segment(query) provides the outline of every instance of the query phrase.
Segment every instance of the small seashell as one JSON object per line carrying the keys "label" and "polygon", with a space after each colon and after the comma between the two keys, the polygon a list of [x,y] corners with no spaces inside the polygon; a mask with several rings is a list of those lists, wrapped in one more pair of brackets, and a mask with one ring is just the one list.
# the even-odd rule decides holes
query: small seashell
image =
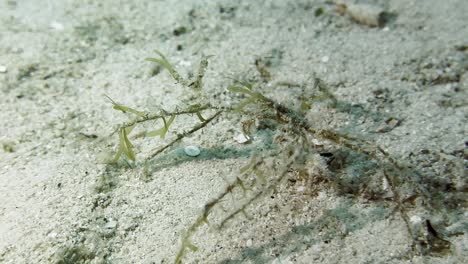
{"label": "small seashell", "polygon": [[322,142],[317,139],[313,138],[312,141],[313,144],[317,147],[322,147],[324,146],[323,142]]}
{"label": "small seashell", "polygon": [[104,227],[104,228],[108,229],[112,229],[116,228],[117,224],[117,221],[113,220],[111,220],[105,224]]}
{"label": "small seashell", "polygon": [[6,73],[7,71],[7,70],[6,66],[2,65],[0,65],[0,73]]}
{"label": "small seashell", "polygon": [[184,149],[185,154],[192,157],[198,156],[200,153],[200,149],[196,146],[186,146]]}
{"label": "small seashell", "polygon": [[246,143],[249,141],[250,141],[250,137],[242,133],[240,134],[239,134],[233,138],[236,142],[241,144]]}

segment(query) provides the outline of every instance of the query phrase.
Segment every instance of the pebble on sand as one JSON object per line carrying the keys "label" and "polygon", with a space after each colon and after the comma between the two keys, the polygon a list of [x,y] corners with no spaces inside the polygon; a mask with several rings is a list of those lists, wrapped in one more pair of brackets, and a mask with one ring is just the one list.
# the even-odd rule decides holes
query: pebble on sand
{"label": "pebble on sand", "polygon": [[196,146],[188,146],[184,148],[184,151],[186,155],[193,157],[198,156],[200,153],[200,149]]}
{"label": "pebble on sand", "polygon": [[385,22],[385,18],[386,14],[383,9],[377,6],[365,4],[340,3],[339,3],[336,6],[337,12],[343,15],[347,14],[355,21],[361,24],[366,25],[371,27],[375,27],[382,26]]}

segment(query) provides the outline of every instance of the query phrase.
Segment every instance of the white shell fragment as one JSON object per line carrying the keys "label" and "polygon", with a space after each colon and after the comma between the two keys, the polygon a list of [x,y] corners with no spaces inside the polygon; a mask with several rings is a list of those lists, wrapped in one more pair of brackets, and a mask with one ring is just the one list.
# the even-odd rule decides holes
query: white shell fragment
{"label": "white shell fragment", "polygon": [[54,30],[60,31],[64,30],[64,25],[56,21],[52,21],[49,25],[50,28]]}
{"label": "white shell fragment", "polygon": [[108,229],[112,229],[116,228],[117,224],[117,221],[113,220],[111,220],[105,224],[104,227],[104,228]]}
{"label": "white shell fragment", "polygon": [[250,141],[250,137],[249,136],[242,133],[237,135],[232,139],[238,143],[242,144],[244,143],[248,143],[246,142]]}
{"label": "white shell fragment", "polygon": [[2,65],[0,65],[0,73],[6,73],[7,71],[7,70],[6,66]]}
{"label": "white shell fragment", "polygon": [[321,59],[321,60],[323,63],[327,63],[329,61],[329,57],[327,56],[323,56]]}
{"label": "white shell fragment", "polygon": [[252,239],[248,239],[250,240],[247,240],[246,245],[248,247],[252,247],[253,243]]}
{"label": "white shell fragment", "polygon": [[196,146],[186,146],[184,149],[185,154],[192,157],[198,156],[200,153],[200,149]]}
{"label": "white shell fragment", "polygon": [[421,217],[417,215],[414,215],[410,217],[410,222],[413,224],[418,224],[422,222],[423,221]]}

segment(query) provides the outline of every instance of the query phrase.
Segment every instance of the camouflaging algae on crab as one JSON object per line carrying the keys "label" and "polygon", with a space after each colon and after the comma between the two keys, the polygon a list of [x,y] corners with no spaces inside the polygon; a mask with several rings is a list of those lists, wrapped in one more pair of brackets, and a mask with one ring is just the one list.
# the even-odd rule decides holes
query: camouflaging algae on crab
{"label": "camouflaging algae on crab", "polygon": [[[162,127],[151,131],[142,131],[134,135],[133,139],[159,136],[162,140],[168,134],[171,141],[162,147],[157,148],[144,158],[145,164],[151,163],[156,156],[161,155],[172,146],[183,139],[204,128],[213,121],[234,114],[246,119],[242,129],[248,137],[255,137],[255,131],[266,124],[275,134],[273,141],[276,146],[270,150],[254,151],[248,163],[240,169],[237,176],[231,180],[226,180],[226,185],[217,195],[204,205],[197,219],[183,231],[179,249],[173,263],[181,263],[191,253],[199,250],[194,241],[200,229],[206,226],[222,232],[228,222],[243,215],[249,219],[247,209],[251,205],[270,193],[274,193],[280,186],[285,184],[291,173],[295,173],[301,178],[312,182],[321,181],[333,183],[334,179],[322,160],[329,155],[314,143],[317,139],[331,143],[334,148],[343,148],[362,156],[379,167],[383,172],[382,177],[389,185],[395,199],[393,200],[403,219],[407,219],[405,207],[401,201],[402,176],[411,184],[411,172],[378,146],[358,137],[327,129],[314,127],[304,115],[304,111],[314,106],[314,102],[330,101],[330,107],[336,107],[338,101],[327,88],[325,83],[315,76],[313,86],[317,94],[309,98],[303,97],[298,109],[277,102],[261,93],[262,85],[244,81],[234,80],[234,84],[227,87],[234,101],[240,99],[240,102],[228,105],[214,103],[206,98],[202,91],[202,82],[208,63],[208,57],[203,57],[199,65],[198,75],[192,81],[187,78],[183,78],[161,52],[155,51],[159,58],[148,58],[147,60],[162,66],[183,89],[194,90],[197,94],[187,107],[170,112],[162,110],[158,113],[145,112],[119,104],[109,98],[115,109],[129,115],[129,121],[119,126],[117,130],[119,140],[117,152],[113,161],[115,164],[122,157],[135,162],[137,154],[134,150],[134,145],[130,141],[131,133],[141,124],[156,120],[162,120]],[[186,131],[170,132],[169,128],[176,118],[183,115],[196,115],[199,122]],[[419,235],[407,223],[407,231],[413,239],[415,247],[420,242]],[[414,192],[426,199],[431,199],[415,185],[411,185]],[[215,222],[210,219],[213,214],[217,215]],[[264,77],[266,69],[258,73]]]}

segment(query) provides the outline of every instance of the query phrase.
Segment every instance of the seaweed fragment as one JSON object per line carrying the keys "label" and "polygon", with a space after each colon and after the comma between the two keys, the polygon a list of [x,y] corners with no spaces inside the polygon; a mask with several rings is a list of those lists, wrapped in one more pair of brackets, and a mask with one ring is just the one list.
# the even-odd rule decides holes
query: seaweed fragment
{"label": "seaweed fragment", "polygon": [[149,57],[145,59],[148,61],[155,62],[163,67],[167,70],[168,70],[172,77],[179,83],[184,84],[182,85],[186,84],[186,82],[184,78],[178,73],[172,65],[160,51],[156,50],[153,51],[161,58],[157,58]]}

